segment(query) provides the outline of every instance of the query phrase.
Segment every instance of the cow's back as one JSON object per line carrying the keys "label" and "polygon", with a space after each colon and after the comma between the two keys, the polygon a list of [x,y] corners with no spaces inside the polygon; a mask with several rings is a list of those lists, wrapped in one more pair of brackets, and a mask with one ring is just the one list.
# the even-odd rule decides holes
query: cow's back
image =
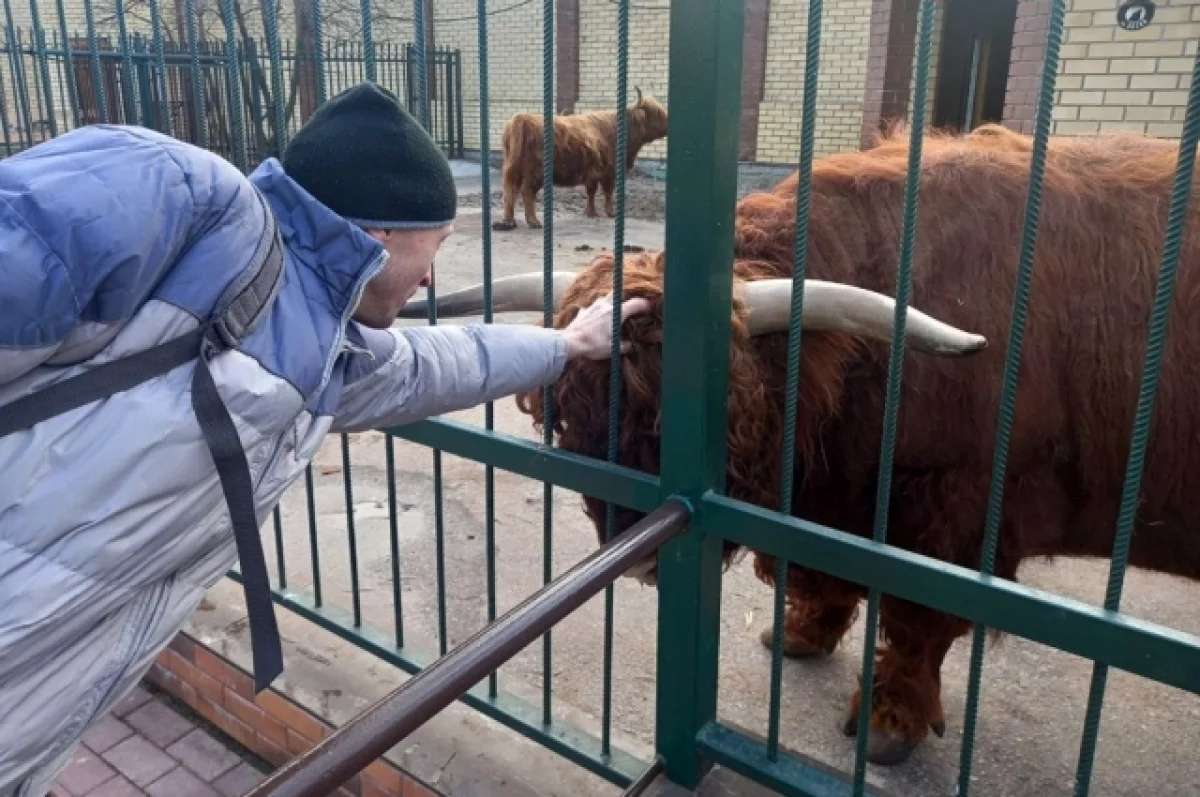
{"label": "cow's back", "polygon": [[[1023,553],[1110,554],[1163,244],[1177,148],[1173,143],[1133,137],[1052,141],[1048,157],[1008,466],[1006,517],[1015,519]],[[961,139],[926,143],[910,305],[949,323],[987,336],[989,348],[967,359],[907,354],[896,454],[897,483],[951,470],[972,475],[955,498],[978,532],[989,481],[1024,220],[1030,152],[1009,142],[974,144]],[[1182,250],[1149,447],[1133,559],[1146,566],[1200,576],[1200,508],[1190,498],[1200,487],[1200,415],[1192,407],[1200,393],[1200,315],[1191,310],[1200,302],[1200,200],[1193,203]],[[905,155],[895,143],[876,150],[826,159],[815,167],[808,276],[843,281],[894,296],[903,206]],[[878,459],[889,346],[871,343],[863,364],[851,373],[837,432],[843,484],[872,484]],[[779,258],[792,247],[789,234],[763,232],[793,213],[794,182],[788,180],[775,197],[744,208],[739,223],[738,255]]]}

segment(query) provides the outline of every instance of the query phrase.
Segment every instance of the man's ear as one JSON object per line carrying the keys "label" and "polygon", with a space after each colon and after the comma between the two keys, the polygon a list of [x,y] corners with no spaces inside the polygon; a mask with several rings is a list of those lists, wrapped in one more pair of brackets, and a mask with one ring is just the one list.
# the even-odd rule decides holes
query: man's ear
{"label": "man's ear", "polygon": [[385,242],[390,236],[392,231],[385,229],[365,229],[364,231],[370,236],[381,242]]}

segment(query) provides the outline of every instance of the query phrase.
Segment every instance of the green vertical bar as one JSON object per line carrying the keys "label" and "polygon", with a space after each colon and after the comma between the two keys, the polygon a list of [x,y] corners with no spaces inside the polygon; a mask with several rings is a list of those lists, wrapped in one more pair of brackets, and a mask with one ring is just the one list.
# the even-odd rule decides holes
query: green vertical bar
{"label": "green vertical bar", "polygon": [[[477,25],[479,81],[479,137],[481,172],[482,263],[484,288],[484,324],[493,323],[493,298],[492,291],[493,269],[492,252],[489,121],[488,29],[486,0],[477,0]],[[495,512],[495,491],[494,468],[489,464],[485,469],[485,522],[487,589],[487,617],[489,625],[496,617]],[[485,428],[490,431],[494,429],[494,402],[488,402],[485,407]],[[496,672],[491,672],[488,681],[489,696],[496,697],[498,693],[498,680]]]}
{"label": "green vertical bar", "polygon": [[[791,515],[794,484],[796,422],[799,383],[804,289],[807,264],[808,233],[811,203],[811,182],[815,140],[816,107],[823,8],[822,0],[810,0],[808,17],[801,135],[793,260],[792,290],[787,360],[788,364],[781,463],[780,511]],[[774,617],[768,725],[767,756],[771,762],[778,760],[782,683],[783,634],[786,604],[788,561],[778,556],[775,563]]]}
{"label": "green vertical bar", "polygon": [[447,611],[446,604],[445,541],[442,468],[441,450],[434,450],[433,455],[434,466],[433,473],[435,500],[436,595],[438,612],[439,649],[444,656],[448,649]]}
{"label": "green vertical bar", "polygon": [[141,107],[143,126],[154,129],[156,122],[156,109],[154,83],[154,68],[151,57],[153,42],[137,34],[135,40],[139,47],[139,52],[143,55],[138,72],[141,80]]}
{"label": "green vertical bar", "polygon": [[64,68],[68,90],[68,96],[72,112],[73,126],[77,128],[81,125],[78,97],[74,68],[72,47],[67,27],[63,0],[55,0],[64,57]]}
{"label": "green vertical bar", "polygon": [[274,135],[277,158],[282,158],[287,140],[285,103],[277,14],[275,2],[263,3],[263,13],[270,65]]}
{"label": "green vertical bar", "polygon": [[[1054,0],[1050,13],[1035,126],[1035,131],[1017,277],[1003,379],[985,525],[985,534],[980,572],[989,576],[993,572],[1002,516],[1002,506],[1012,426],[1014,421],[1017,390],[1044,182],[1045,158],[1050,130],[1067,0]],[[970,781],[983,665],[986,628],[981,624],[974,624],[958,781],[959,797],[968,797],[971,785]]]}
{"label": "green vertical bar", "polygon": [[351,461],[349,446],[349,434],[341,433],[341,442],[343,481],[346,506],[347,534],[354,624],[356,628],[361,627],[362,623],[357,551],[357,542],[354,512]]}
{"label": "green vertical bar", "polygon": [[198,23],[194,0],[184,0],[189,50],[192,72],[193,101],[195,108],[195,115],[197,131],[197,143],[202,148],[208,148],[207,112],[203,86],[203,74],[200,64],[198,48]]}
{"label": "green vertical bar", "polygon": [[[22,69],[22,74],[27,84],[32,81],[33,86],[32,95],[33,93],[30,121],[31,144],[35,133],[34,120],[44,120],[46,114],[45,99],[43,95],[43,85],[36,73],[38,61],[37,55],[38,51],[37,47],[38,35],[37,29],[31,26],[30,31],[30,43],[27,50],[23,48],[21,53]],[[26,55],[32,56],[34,64],[32,70],[26,70],[24,61]],[[36,135],[39,142],[42,138],[39,131]],[[29,88],[26,84],[26,96],[29,97]],[[31,72],[33,78],[30,82]]]}
{"label": "green vertical bar", "polygon": [[[1172,193],[1139,393],[1104,605],[1106,611],[1119,612],[1145,460],[1174,291],[1174,287],[1191,193],[1200,128],[1200,52],[1195,58]],[[1094,666],[1081,744],[1075,790],[1076,797],[1086,797],[1089,789],[1108,669],[1107,665],[1097,662]]]}
{"label": "green vertical bar", "polygon": [[[5,157],[13,155],[13,147],[9,131],[8,115],[5,107],[7,103],[0,103],[0,127],[2,127],[5,149]],[[6,55],[8,54],[7,44],[3,49]],[[0,82],[0,90],[2,90],[2,82]]]}
{"label": "green vertical bar", "polygon": [[313,16],[313,50],[315,62],[317,105],[325,104],[327,94],[327,82],[325,70],[325,57],[323,37],[323,29],[321,17],[321,0],[312,0]]}
{"label": "green vertical bar", "polygon": [[[553,172],[554,154],[553,121],[554,116],[553,93],[554,62],[553,58],[554,0],[543,0],[543,272],[543,325],[549,329],[553,324]],[[543,584],[549,583],[552,578],[553,530],[553,488],[551,484],[543,483]],[[548,630],[543,639],[543,722],[548,726],[552,720],[552,633]],[[543,391],[543,411],[544,415],[543,444],[549,447],[553,445],[553,408],[551,390]]]}
{"label": "green vertical bar", "polygon": [[[448,638],[446,608],[445,553],[444,546],[444,514],[442,468],[442,452],[436,448],[433,452],[433,480],[434,484],[437,597],[440,654],[444,655],[448,648]],[[422,126],[428,131],[429,120],[425,74],[426,51],[425,32],[422,0],[414,0],[414,37],[416,45],[419,81],[419,101],[420,111],[418,117]],[[429,325],[437,325],[436,304],[436,270],[431,275],[427,292]],[[376,72],[373,41],[364,39],[371,44],[369,51],[364,49],[364,61],[370,80],[374,80]],[[364,0],[364,20],[369,3]],[[365,29],[369,31],[369,25],[364,21]]]}
{"label": "green vertical bar", "polygon": [[91,0],[84,0],[88,42],[90,53],[90,61],[94,90],[101,122],[107,124],[109,120],[106,95],[100,61]]}
{"label": "green vertical bar", "polygon": [[277,566],[279,577],[279,588],[282,590],[287,588],[287,583],[285,561],[285,556],[283,544],[283,533],[281,513],[280,507],[276,506],[273,512],[273,519],[275,543],[277,556]]}
{"label": "green vertical bar", "polygon": [[134,69],[129,47],[124,4],[124,0],[116,0],[115,5],[118,28],[119,45],[121,50],[123,79],[122,84],[122,96],[124,116],[124,121],[129,124],[135,123],[136,116],[135,107]]}
{"label": "green vertical bar", "polygon": [[[921,0],[917,56],[916,83],[911,109],[911,128],[900,257],[898,267],[894,322],[889,361],[888,385],[884,413],[884,425],[877,485],[873,540],[885,542],[892,480],[895,440],[902,381],[906,317],[911,291],[912,264],[918,207],[921,159],[925,124],[926,100],[930,63],[935,0]],[[870,732],[870,715],[881,592],[873,587],[869,590],[867,619],[864,641],[861,699],[854,771],[854,796],[861,797],[865,791],[866,755]]]}
{"label": "green vertical bar", "polygon": [[158,82],[163,112],[162,116],[163,132],[168,135],[174,135],[174,122],[171,104],[163,44],[161,16],[158,0],[149,0],[151,19],[153,43],[158,76]]}
{"label": "green vertical bar", "polygon": [[389,529],[391,546],[394,622],[396,648],[402,648],[404,643],[402,604],[402,586],[401,582],[399,538],[395,476],[394,439],[390,434],[385,436],[386,474],[388,490]]}
{"label": "green vertical bar", "polygon": [[[694,499],[724,488],[729,344],[732,283],[733,214],[736,191],[745,0],[672,0],[669,37],[671,114],[669,123],[662,401],[664,410],[661,480],[663,500],[675,495]],[[696,734],[716,716],[722,541],[695,526],[664,545],[659,553],[659,588],[656,743],[671,780],[693,789],[710,765],[697,755]]]}
{"label": "green vertical bar", "polygon": [[[361,0],[362,33],[363,39],[362,41],[366,81],[376,82],[375,44],[373,38],[373,25],[371,13],[371,0]],[[419,18],[420,10],[420,0],[417,0],[414,24],[420,38],[423,33],[423,28],[420,24]]]}
{"label": "green vertical bar", "polygon": [[[64,69],[64,64],[69,64],[69,60],[64,57],[64,50],[59,41],[59,34],[57,30],[50,30],[51,37],[50,52],[55,56],[58,87],[58,96],[67,98],[67,102],[71,103],[66,80],[66,73],[70,70]],[[66,129],[71,129],[72,125],[65,117],[64,122]],[[71,113],[75,112],[72,106]]]}
{"label": "green vertical bar", "polygon": [[414,36],[416,63],[417,94],[418,104],[418,117],[426,131],[430,130],[430,119],[427,80],[428,59],[423,0],[413,0]]}
{"label": "green vertical bar", "polygon": [[14,24],[11,5],[11,0],[4,0],[4,6],[10,42],[10,54],[12,65],[12,78],[19,111],[24,120],[24,124],[27,146],[32,146],[33,142],[32,120],[27,91],[27,85],[23,62],[23,36],[18,28]]}
{"label": "green vertical bar", "polygon": [[[629,0],[619,0],[618,17],[616,184],[614,232],[613,310],[611,322],[612,347],[610,356],[607,458],[611,464],[618,461],[620,430],[621,364],[621,306],[623,302],[623,278],[625,231],[626,171],[628,136],[628,59],[629,37]],[[605,589],[605,603],[602,682],[602,728],[601,751],[603,755],[611,754],[613,622],[615,603],[614,587],[610,584]],[[616,506],[609,502],[606,506],[605,539],[611,539],[616,533]],[[548,179],[545,190],[552,191],[552,184]]]}
{"label": "green vertical bar", "polygon": [[247,159],[239,48],[235,33],[235,21],[233,0],[222,0],[222,13],[226,34],[226,45],[225,49],[229,99],[233,120],[233,162],[244,171],[247,167]]}
{"label": "green vertical bar", "polygon": [[314,482],[311,463],[306,467],[305,476],[307,509],[309,524],[310,552],[313,575],[314,606],[318,608],[322,607],[322,601],[320,561]]}
{"label": "green vertical bar", "polygon": [[57,123],[50,77],[47,51],[45,39],[45,33],[41,25],[37,0],[30,0],[30,7],[33,32],[35,38],[36,56],[48,112],[48,121],[51,137],[57,136]]}

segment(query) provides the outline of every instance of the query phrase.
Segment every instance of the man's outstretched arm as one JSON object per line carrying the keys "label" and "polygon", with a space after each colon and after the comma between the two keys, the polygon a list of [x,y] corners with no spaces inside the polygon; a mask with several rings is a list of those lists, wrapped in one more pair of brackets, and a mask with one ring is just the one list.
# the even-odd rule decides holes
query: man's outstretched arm
{"label": "man's outstretched arm", "polygon": [[[406,327],[383,330],[369,329],[351,322],[350,337],[352,345],[370,352],[357,355],[352,363],[331,431],[344,432],[404,424],[470,407],[554,382],[570,358],[604,359],[611,355],[611,301],[603,298],[581,312],[567,328],[561,331],[525,325],[494,325]],[[623,318],[648,311],[649,305],[644,299],[631,299],[622,306]]]}

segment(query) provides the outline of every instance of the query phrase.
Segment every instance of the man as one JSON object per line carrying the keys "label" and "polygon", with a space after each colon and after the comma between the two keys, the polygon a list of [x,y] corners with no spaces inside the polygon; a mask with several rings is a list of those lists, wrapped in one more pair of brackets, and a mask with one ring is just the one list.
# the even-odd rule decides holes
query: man
{"label": "man", "polygon": [[[280,161],[268,159],[248,178],[213,154],[138,127],[86,126],[0,162],[0,797],[41,797],[68,761],[81,735],[134,687],[213,584],[238,560],[246,583],[258,689],[265,688],[283,667],[257,532],[289,485],[301,475],[327,433],[400,424],[467,407],[554,381],[569,358],[610,356],[611,304],[599,301],[564,331],[512,326],[390,328],[400,307],[429,279],[435,254],[452,229],[457,196],[448,164],[431,139],[387,91],[363,83],[327,102],[298,133]],[[621,308],[626,316],[649,309],[636,299]]]}

